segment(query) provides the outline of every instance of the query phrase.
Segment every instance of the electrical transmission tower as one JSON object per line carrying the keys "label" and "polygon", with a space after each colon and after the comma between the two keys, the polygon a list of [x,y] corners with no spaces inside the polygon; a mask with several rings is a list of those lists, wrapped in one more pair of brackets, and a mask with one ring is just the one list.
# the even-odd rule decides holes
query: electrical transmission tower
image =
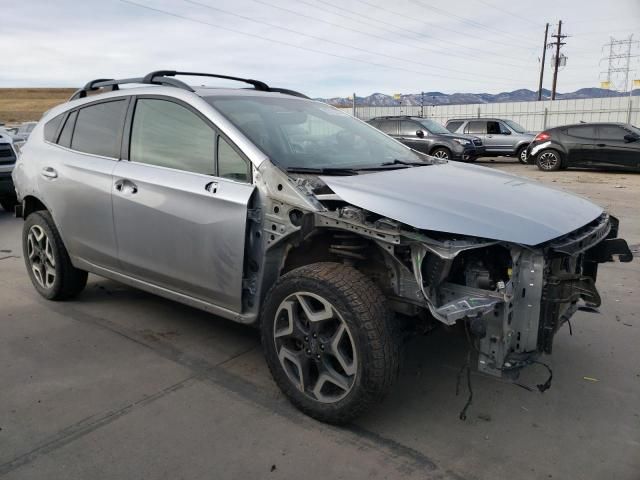
{"label": "electrical transmission tower", "polygon": [[630,72],[633,72],[632,63],[632,58],[640,57],[640,55],[634,52],[640,44],[639,40],[633,40],[633,34],[626,39],[618,40],[611,37],[609,42],[603,46],[603,52],[608,50],[608,54],[602,58],[601,63],[606,60],[607,64],[607,70],[600,73],[602,77],[606,78],[603,86],[612,90],[627,92],[629,87]]}

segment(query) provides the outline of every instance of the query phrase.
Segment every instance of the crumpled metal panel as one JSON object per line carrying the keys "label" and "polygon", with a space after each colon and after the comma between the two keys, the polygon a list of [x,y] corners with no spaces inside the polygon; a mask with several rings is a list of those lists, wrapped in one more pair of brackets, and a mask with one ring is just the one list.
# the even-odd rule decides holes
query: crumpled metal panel
{"label": "crumpled metal panel", "polygon": [[351,176],[321,176],[322,180],[346,202],[417,228],[486,238],[533,246],[566,234],[592,221],[602,214],[602,208],[581,197],[544,186],[537,182],[488,168],[455,162]]}

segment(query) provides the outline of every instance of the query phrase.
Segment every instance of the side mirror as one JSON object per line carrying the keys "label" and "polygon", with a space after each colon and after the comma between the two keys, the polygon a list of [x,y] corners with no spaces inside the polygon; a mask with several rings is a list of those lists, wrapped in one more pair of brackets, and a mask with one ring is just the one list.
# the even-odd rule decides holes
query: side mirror
{"label": "side mirror", "polygon": [[512,132],[509,130],[505,130],[501,132],[502,134],[507,135],[511,135]]}
{"label": "side mirror", "polygon": [[625,142],[629,143],[634,142],[639,140],[639,137],[633,134],[629,133],[630,134],[626,134],[624,137]]}
{"label": "side mirror", "polygon": [[423,130],[417,130],[416,132],[416,136],[419,138],[424,138],[425,135]]}

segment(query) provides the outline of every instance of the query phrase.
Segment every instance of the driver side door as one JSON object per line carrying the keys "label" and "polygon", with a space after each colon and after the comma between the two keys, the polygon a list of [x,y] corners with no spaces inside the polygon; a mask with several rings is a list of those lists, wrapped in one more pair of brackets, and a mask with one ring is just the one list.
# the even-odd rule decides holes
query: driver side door
{"label": "driver side door", "polygon": [[249,162],[235,146],[219,132],[203,115],[178,100],[161,97],[138,97],[133,112],[127,123],[124,144],[130,147],[113,172],[113,212],[120,268],[124,274],[163,288],[207,301],[236,312],[240,312],[248,202],[253,192]]}

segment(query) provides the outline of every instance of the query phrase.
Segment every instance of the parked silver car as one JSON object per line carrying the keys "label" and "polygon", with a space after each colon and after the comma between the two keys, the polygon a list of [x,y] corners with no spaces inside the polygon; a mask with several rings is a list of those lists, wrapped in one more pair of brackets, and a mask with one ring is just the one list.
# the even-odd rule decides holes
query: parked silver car
{"label": "parked silver car", "polygon": [[[478,357],[480,371],[509,378],[551,350],[554,334],[584,302],[592,307],[601,304],[595,285],[597,265],[618,255],[623,262],[633,258],[625,241],[617,238],[618,221],[587,200],[487,168],[436,159],[417,152],[347,114],[295,92],[270,87],[261,81],[241,79],[254,89],[192,88],[174,77],[185,73],[161,70],[136,79],[90,82],[67,103],[50,110],[34,129],[13,174],[21,204],[15,212],[24,219],[23,245],[26,268],[36,290],[51,301],[71,298],[83,291],[89,271],[239,322],[259,325],[266,360],[279,387],[299,409],[320,420],[337,423],[349,421],[387,393],[398,375],[403,333],[425,331],[439,325],[463,324]],[[140,88],[117,89],[123,83],[142,83]],[[540,209],[540,204],[558,205],[562,208]]]}
{"label": "parked silver car", "polygon": [[514,156],[523,164],[527,164],[527,148],[535,136],[535,133],[529,132],[523,127],[517,123],[511,120],[495,118],[471,118],[467,119],[451,119],[447,121],[446,128],[452,133],[473,135],[481,138],[485,149],[483,156]]}

